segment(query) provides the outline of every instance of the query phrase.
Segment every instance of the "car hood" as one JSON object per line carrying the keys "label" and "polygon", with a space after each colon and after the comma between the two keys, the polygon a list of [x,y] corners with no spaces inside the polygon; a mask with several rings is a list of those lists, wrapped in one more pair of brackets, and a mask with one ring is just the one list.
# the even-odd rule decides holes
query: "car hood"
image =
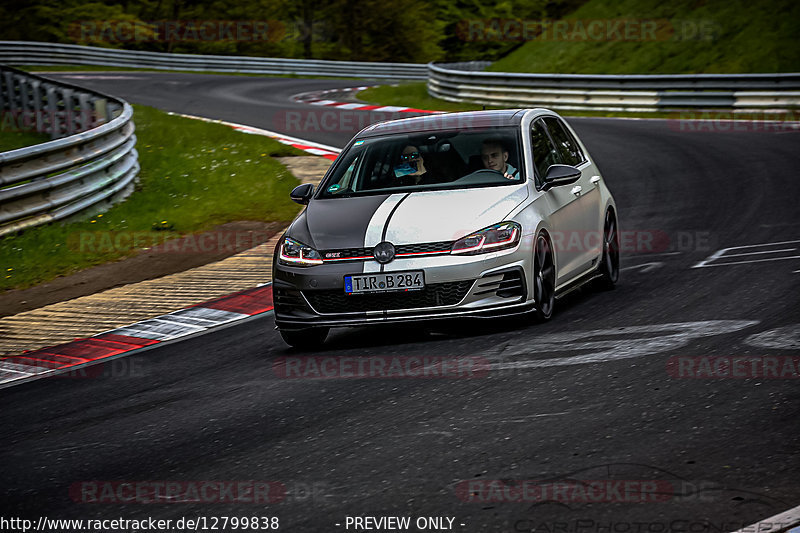
{"label": "car hood", "polygon": [[445,241],[456,240],[473,232],[503,221],[507,215],[527,197],[527,188],[523,185],[516,187],[503,186],[443,191],[430,191],[411,194],[400,203],[388,222],[385,240],[398,244]]}
{"label": "car hood", "polygon": [[514,187],[505,186],[437,191],[430,191],[334,199],[312,200],[306,209],[291,226],[288,235],[320,250],[366,247],[371,247],[384,240],[397,244],[407,244],[456,240],[468,234],[504,220],[510,212],[527,198],[528,192],[525,184]]}

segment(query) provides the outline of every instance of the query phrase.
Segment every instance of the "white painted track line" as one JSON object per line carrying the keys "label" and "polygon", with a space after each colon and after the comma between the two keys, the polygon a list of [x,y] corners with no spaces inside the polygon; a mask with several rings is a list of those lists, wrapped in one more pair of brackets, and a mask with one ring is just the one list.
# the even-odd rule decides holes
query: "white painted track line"
{"label": "white painted track line", "polygon": [[[800,525],[800,505],[777,515],[767,518],[756,523],[732,533],[781,533],[789,531],[794,526]],[[800,528],[796,527],[790,531],[793,533],[799,531]]]}

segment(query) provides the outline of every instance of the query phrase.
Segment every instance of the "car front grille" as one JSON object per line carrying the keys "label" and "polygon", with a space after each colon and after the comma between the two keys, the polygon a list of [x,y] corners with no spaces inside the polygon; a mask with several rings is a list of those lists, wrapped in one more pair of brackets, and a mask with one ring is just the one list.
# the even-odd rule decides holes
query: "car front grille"
{"label": "car front grille", "polygon": [[[408,254],[425,254],[429,255],[450,253],[454,241],[440,241],[438,242],[412,244],[404,244],[395,246],[396,257]],[[352,248],[324,250],[320,252],[321,256],[325,262],[347,261],[360,260],[373,260],[373,248],[369,247],[362,247],[360,248]]]}
{"label": "car front grille", "polygon": [[428,285],[422,290],[414,291],[348,295],[341,290],[329,290],[307,291],[303,293],[313,308],[320,313],[333,314],[338,313],[395,310],[444,306],[456,304],[462,300],[473,284],[472,280],[452,282]]}
{"label": "car front grille", "polygon": [[445,252],[449,253],[452,247],[453,243],[452,241],[441,241],[437,242],[416,244],[400,245],[396,246],[396,254],[418,253],[441,252]]}

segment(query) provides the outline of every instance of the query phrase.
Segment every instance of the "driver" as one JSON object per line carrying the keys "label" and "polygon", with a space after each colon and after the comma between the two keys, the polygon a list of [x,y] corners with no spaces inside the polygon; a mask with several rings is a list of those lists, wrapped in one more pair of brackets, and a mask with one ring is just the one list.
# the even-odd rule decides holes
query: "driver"
{"label": "driver", "polygon": [[518,170],[511,165],[507,163],[509,153],[502,141],[498,139],[487,139],[483,141],[481,151],[481,157],[484,167],[489,170],[494,170],[500,172],[507,179],[517,179]]}

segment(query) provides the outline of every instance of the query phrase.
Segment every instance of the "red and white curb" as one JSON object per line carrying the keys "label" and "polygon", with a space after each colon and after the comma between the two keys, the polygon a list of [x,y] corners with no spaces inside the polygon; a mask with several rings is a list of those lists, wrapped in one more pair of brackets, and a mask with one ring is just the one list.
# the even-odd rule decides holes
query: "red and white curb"
{"label": "red and white curb", "polygon": [[352,98],[360,91],[376,87],[377,85],[365,86],[338,88],[312,91],[296,94],[290,98],[293,101],[303,103],[309,103],[324,100],[332,95],[337,95]]}
{"label": "red and white curb", "polygon": [[27,352],[0,360],[0,388],[16,385],[21,383],[78,369],[172,341],[208,332],[214,329],[270,312],[273,308],[271,283],[262,286],[237,292],[170,313],[111,330],[86,338],[80,338],[68,343]]}
{"label": "red and white curb", "polygon": [[184,114],[169,112],[170,115],[224,125],[230,127],[235,130],[245,133],[269,137],[283,144],[289,145],[308,153],[326,158],[330,160],[335,160],[342,149],[331,146],[304,139],[293,137],[277,132],[231,122]]}
{"label": "red and white curb", "polygon": [[[25,382],[78,369],[145,349],[167,342],[203,333],[216,328],[272,311],[272,288],[270,283],[262,286],[238,292],[170,313],[111,330],[86,338],[80,338],[68,343],[26,352],[20,355],[0,359],[0,389]],[[168,114],[213,123],[222,124],[245,133],[266,136],[314,155],[334,160],[340,152],[338,148],[250,126],[202,117],[176,113]]]}
{"label": "red and white curb", "polygon": [[374,87],[375,86],[360,86],[350,88],[326,90],[299,94],[292,97],[293,101],[312,105],[330,107],[349,110],[382,112],[393,113],[402,113],[406,112],[411,113],[428,114],[443,113],[440,111],[428,110],[399,106],[390,106],[374,105],[356,102],[343,102],[325,98],[326,95],[335,94],[354,94],[360,91]]}
{"label": "red and white curb", "polygon": [[414,108],[395,106],[386,106],[357,103],[348,103],[329,100],[320,100],[304,102],[313,105],[332,107],[349,110],[395,113],[399,113],[403,112],[423,114],[432,114],[443,113],[440,111],[425,110]]}

